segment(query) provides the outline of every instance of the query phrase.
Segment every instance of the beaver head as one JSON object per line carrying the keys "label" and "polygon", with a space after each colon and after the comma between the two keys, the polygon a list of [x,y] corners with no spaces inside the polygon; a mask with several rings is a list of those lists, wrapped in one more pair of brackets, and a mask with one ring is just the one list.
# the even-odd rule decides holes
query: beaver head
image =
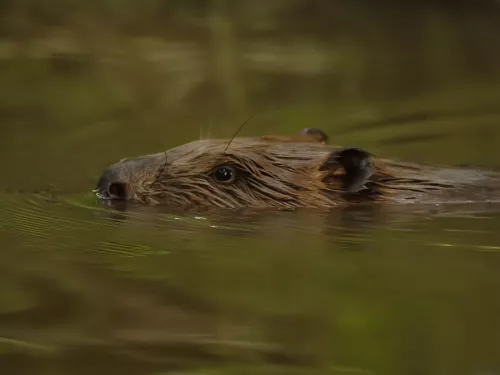
{"label": "beaver head", "polygon": [[370,154],[362,149],[326,145],[327,135],[320,130],[307,128],[299,136],[286,138],[275,136],[236,138],[231,141],[227,140],[208,139],[191,142],[163,152],[120,161],[106,169],[99,180],[95,191],[100,199],[123,200],[154,204],[162,203],[180,205],[209,205],[228,208],[247,207],[297,207],[302,206],[317,207],[334,206],[359,196],[368,196],[375,192],[369,180],[374,174],[383,174],[383,170],[375,168]]}
{"label": "beaver head", "polygon": [[275,136],[236,138],[232,140],[205,139],[188,143],[163,152],[121,161],[109,167],[102,175],[95,190],[99,198],[109,200],[121,200],[152,204],[191,205],[202,205],[228,208],[251,207],[272,207],[281,208],[304,207],[331,207],[355,201],[382,200],[395,190],[422,192],[449,187],[430,180],[416,178],[410,167],[404,167],[405,172],[394,177],[380,160],[375,160],[371,154],[363,149],[326,145],[327,136],[320,129],[305,129],[299,136],[286,138]]}

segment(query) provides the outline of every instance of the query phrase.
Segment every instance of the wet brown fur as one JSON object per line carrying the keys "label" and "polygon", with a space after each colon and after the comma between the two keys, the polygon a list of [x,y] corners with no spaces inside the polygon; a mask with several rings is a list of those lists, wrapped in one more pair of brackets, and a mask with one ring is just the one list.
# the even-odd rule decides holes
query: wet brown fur
{"label": "wet brown fur", "polygon": [[[191,142],[157,154],[147,155],[136,159],[124,160],[108,168],[101,178],[97,190],[102,191],[111,180],[126,184],[128,200],[149,204],[203,205],[227,208],[252,207],[257,208],[331,207],[357,202],[430,202],[444,200],[465,200],[488,196],[494,190],[500,186],[500,180],[496,173],[471,169],[443,168],[405,163],[370,157],[374,172],[366,182],[365,189],[353,194],[346,194],[343,189],[342,178],[346,173],[342,165],[331,158],[343,147],[324,144],[324,140],[302,136],[294,137],[272,136],[235,138],[228,146],[228,139],[208,139]],[[232,166],[239,174],[233,183],[218,183],[213,174],[218,166]],[[482,186],[480,194],[476,186]]]}

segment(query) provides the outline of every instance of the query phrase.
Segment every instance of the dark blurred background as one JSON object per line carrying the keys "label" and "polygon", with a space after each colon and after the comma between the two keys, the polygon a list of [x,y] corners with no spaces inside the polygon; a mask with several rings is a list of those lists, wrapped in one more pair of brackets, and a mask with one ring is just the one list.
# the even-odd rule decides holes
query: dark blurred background
{"label": "dark blurred background", "polygon": [[[160,150],[201,137],[229,137],[250,115],[254,118],[241,134],[295,133],[305,126],[322,126],[337,143],[358,144],[385,155],[448,163],[499,164],[499,155],[492,152],[500,140],[498,127],[500,95],[500,2],[491,0],[459,1],[361,1],[279,0],[268,1],[190,0],[99,1],[59,0],[1,0],[0,5],[0,137],[4,176],[1,185],[33,187],[47,181],[77,191],[95,179],[103,167],[118,158]],[[32,171],[26,179],[26,167]]]}

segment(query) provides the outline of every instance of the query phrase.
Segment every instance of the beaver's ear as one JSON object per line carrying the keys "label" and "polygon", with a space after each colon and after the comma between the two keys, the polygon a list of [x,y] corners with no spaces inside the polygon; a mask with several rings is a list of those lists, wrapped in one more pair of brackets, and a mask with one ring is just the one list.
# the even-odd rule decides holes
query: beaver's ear
{"label": "beaver's ear", "polygon": [[368,180],[375,172],[371,159],[372,155],[363,149],[357,148],[346,148],[334,151],[320,169],[323,170],[334,168],[340,164],[346,173],[340,177],[343,184],[343,189],[348,193],[355,193],[362,189]]}
{"label": "beaver's ear", "polygon": [[309,137],[321,143],[326,144],[328,141],[328,136],[325,132],[320,129],[316,128],[304,128],[300,133],[300,135],[304,135]]}

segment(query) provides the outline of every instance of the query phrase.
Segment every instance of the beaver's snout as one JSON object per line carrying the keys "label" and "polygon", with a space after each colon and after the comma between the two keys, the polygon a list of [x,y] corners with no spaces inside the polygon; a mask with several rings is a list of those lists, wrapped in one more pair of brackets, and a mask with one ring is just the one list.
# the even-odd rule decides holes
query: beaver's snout
{"label": "beaver's snout", "polygon": [[160,154],[149,155],[134,159],[125,159],[108,167],[101,176],[94,191],[98,198],[106,200],[132,200],[137,199],[139,195],[149,190],[151,185],[153,184],[160,173],[164,170],[166,162],[165,155],[162,153]]}
{"label": "beaver's snout", "polygon": [[101,199],[121,200],[125,200],[129,199],[131,195],[130,192],[131,191],[130,186],[128,183],[117,181],[113,181],[101,180],[97,187],[93,192]]}
{"label": "beaver's snout", "polygon": [[123,167],[119,163],[108,168],[103,174],[99,180],[96,187],[94,191],[98,197],[98,198],[102,199],[121,200],[126,200],[130,198],[132,194],[131,186],[128,182],[123,180],[123,176],[120,176],[120,172]]}

